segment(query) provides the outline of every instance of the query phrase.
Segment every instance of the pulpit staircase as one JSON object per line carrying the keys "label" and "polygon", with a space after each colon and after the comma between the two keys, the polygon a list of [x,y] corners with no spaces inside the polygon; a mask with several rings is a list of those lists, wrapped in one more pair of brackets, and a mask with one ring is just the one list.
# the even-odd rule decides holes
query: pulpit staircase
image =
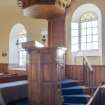
{"label": "pulpit staircase", "polygon": [[81,86],[83,85],[79,82],[74,80],[64,80],[66,81],[62,81],[62,95],[64,98],[64,100],[63,105],[86,105],[91,96],[90,96],[89,92],[89,88],[84,86]]}
{"label": "pulpit staircase", "polygon": [[[63,101],[62,105],[87,105],[88,100],[91,98],[89,88],[88,88],[84,86],[82,86],[82,81],[81,83],[75,80],[65,80],[61,82],[61,90],[63,98]],[[10,105],[31,105],[29,104],[27,99],[22,99],[24,100],[20,100],[9,104]]]}
{"label": "pulpit staircase", "polygon": [[[89,89],[87,87],[83,86],[81,86],[79,82],[74,80],[65,80],[61,82],[62,88],[61,92],[62,90],[62,95],[64,99],[64,101],[62,105],[86,105],[86,104],[90,98],[89,91]],[[9,104],[10,105],[31,105],[29,104],[27,99],[22,99],[24,100],[20,100]]]}
{"label": "pulpit staircase", "polygon": [[[97,90],[97,88],[94,88],[92,78],[94,77],[91,77],[90,78],[90,74],[91,72],[91,76],[92,76],[93,71],[92,68],[87,61],[87,60],[88,59],[84,58],[83,70],[85,70],[84,74],[82,74],[86,77],[84,77],[84,81],[72,80],[64,80],[60,82],[60,88],[61,86],[60,90],[63,101],[62,99],[62,105],[94,105],[96,104],[92,104],[92,100],[91,100],[94,95],[94,92],[96,95],[95,90]],[[8,105],[31,105],[29,104],[27,99],[24,99],[10,104]],[[88,71],[90,70],[90,72]]]}

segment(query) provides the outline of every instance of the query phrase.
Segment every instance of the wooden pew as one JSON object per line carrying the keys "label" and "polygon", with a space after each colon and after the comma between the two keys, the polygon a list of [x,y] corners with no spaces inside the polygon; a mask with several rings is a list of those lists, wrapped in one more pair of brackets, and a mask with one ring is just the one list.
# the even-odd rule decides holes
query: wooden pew
{"label": "wooden pew", "polygon": [[28,97],[28,93],[27,95],[28,89],[27,90],[28,86],[28,81],[27,80],[23,80],[21,81],[17,81],[5,83],[0,83],[0,105],[5,105],[12,102],[13,101],[15,101],[26,98]]}

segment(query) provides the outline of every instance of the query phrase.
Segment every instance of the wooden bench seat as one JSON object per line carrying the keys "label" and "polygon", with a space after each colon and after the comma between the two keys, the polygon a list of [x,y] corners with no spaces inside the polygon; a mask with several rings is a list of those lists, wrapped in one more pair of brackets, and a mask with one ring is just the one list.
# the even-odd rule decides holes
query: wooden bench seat
{"label": "wooden bench seat", "polygon": [[5,105],[13,101],[19,100],[24,98],[28,97],[28,93],[27,95],[28,89],[27,90],[28,86],[28,81],[27,80],[23,80],[21,81],[17,81],[5,83],[0,83],[0,105]]}
{"label": "wooden bench seat", "polygon": [[27,75],[23,74],[1,74],[0,77],[0,83],[12,82],[13,81],[26,80],[27,79]]}

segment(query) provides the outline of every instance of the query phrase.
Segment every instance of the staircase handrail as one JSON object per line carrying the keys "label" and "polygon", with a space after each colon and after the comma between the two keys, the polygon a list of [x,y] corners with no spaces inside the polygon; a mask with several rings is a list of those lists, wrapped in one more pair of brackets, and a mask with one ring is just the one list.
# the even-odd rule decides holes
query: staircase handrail
{"label": "staircase handrail", "polygon": [[96,89],[93,95],[90,99],[86,105],[95,105],[97,100],[97,98],[98,100],[100,96],[100,92],[99,94],[102,84],[100,83],[98,87]]}
{"label": "staircase handrail", "polygon": [[93,68],[89,62],[86,56],[83,56],[83,80],[85,84],[86,85],[87,85],[90,90],[90,94],[93,94],[94,92],[94,72]]}
{"label": "staircase handrail", "polygon": [[83,56],[83,62],[85,60],[87,64],[90,71],[93,71],[93,69],[86,56]]}

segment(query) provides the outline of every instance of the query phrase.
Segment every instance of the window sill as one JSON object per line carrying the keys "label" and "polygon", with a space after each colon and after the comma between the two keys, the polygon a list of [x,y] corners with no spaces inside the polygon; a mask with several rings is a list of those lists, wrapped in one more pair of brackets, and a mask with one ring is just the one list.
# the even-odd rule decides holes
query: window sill
{"label": "window sill", "polygon": [[21,67],[12,67],[8,68],[11,70],[15,70],[26,71],[26,68],[24,67],[25,68]]}
{"label": "window sill", "polygon": [[73,55],[76,56],[80,57],[83,56],[92,57],[93,55],[93,57],[97,56],[98,57],[99,56],[100,58],[101,55],[99,50],[94,50],[90,51],[85,51],[73,52]]}

